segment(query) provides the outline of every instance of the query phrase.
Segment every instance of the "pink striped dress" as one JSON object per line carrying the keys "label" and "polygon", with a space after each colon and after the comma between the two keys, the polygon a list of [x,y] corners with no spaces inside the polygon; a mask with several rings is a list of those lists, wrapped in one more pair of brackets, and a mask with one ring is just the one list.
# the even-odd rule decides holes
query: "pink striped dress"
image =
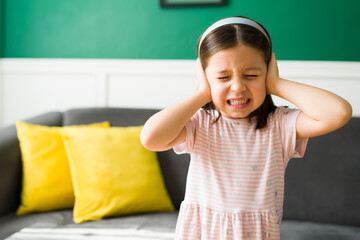
{"label": "pink striped dress", "polygon": [[308,139],[296,139],[296,120],[300,110],[278,107],[275,112],[269,115],[267,127],[256,131],[254,123],[249,123],[247,119],[230,119],[222,116],[218,122],[211,124],[216,117],[216,111],[209,115],[202,108],[192,117],[186,125],[187,136],[185,142],[174,147],[175,153],[191,153],[191,160],[188,173],[185,198],[181,205],[175,235],[175,239],[187,240],[202,239],[206,240],[217,239],[280,239],[280,226],[282,215],[284,188],[284,175],[287,164],[291,158],[303,156]]}

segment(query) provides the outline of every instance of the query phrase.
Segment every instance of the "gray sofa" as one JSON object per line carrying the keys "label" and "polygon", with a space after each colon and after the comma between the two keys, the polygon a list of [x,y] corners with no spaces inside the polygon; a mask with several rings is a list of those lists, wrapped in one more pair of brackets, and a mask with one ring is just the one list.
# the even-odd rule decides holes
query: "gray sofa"
{"label": "gray sofa", "polygon": [[[360,118],[353,117],[344,127],[330,134],[316,138],[310,139],[304,159],[291,159],[286,172],[285,200],[283,221],[281,227],[281,238],[294,240],[331,239],[351,240],[360,238]],[[15,212],[20,202],[21,180],[21,156],[15,126],[10,126],[0,130],[0,239],[141,239],[172,239],[177,219],[177,211],[168,213],[148,213],[120,217],[106,218],[102,220],[76,224],[72,220],[72,209],[43,213],[36,213],[23,216],[16,216]],[[63,112],[51,112],[26,120],[30,123],[52,126],[62,126],[100,122],[106,120],[110,122],[112,126],[135,126],[144,124],[147,119],[157,111],[148,109],[96,108],[86,108],[82,109],[74,109]],[[158,158],[168,192],[174,205],[178,209],[184,196],[187,171],[190,159],[188,155],[177,155],[172,151],[158,152]]]}

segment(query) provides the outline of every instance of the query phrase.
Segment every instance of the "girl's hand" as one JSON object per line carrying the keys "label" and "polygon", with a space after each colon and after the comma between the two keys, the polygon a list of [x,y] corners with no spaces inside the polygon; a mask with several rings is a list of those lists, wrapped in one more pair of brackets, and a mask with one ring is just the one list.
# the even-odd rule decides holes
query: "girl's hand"
{"label": "girl's hand", "polygon": [[276,59],[275,57],[275,53],[272,53],[272,56],[269,64],[268,69],[266,80],[266,89],[268,94],[275,94],[275,88],[277,84],[280,79],[279,74],[279,72]]}
{"label": "girl's hand", "polygon": [[268,94],[272,94],[290,102],[301,110],[296,121],[296,138],[302,138],[315,137],[329,133],[343,126],[352,117],[352,107],[347,101],[333,93],[319,88],[280,78],[279,75],[275,54],[273,53],[268,69],[266,80],[266,89]]}
{"label": "girl's hand", "polygon": [[198,83],[198,92],[202,94],[202,96],[206,99],[207,103],[211,101],[212,100],[211,93],[211,89],[205,72],[203,68],[202,67],[201,62],[199,58],[197,58],[196,64],[196,68]]}

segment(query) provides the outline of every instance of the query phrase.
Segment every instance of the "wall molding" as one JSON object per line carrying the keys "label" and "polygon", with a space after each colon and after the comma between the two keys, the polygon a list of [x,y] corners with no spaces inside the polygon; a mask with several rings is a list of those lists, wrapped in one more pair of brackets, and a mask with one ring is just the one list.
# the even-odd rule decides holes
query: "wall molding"
{"label": "wall molding", "polygon": [[[13,74],[20,73],[56,73],[60,74],[77,73],[88,73],[97,74],[101,73],[114,74],[129,74],[133,73],[140,74],[160,74],[193,75],[193,70],[195,66],[195,60],[151,60],[97,59],[51,59],[41,58],[37,59],[31,58],[4,58],[0,60],[0,70],[4,73],[9,73]],[[281,74],[303,77],[306,76],[336,77],[355,78],[359,77],[360,71],[360,62],[340,61],[285,61],[279,60],[278,62]]]}
{"label": "wall molding", "polygon": [[[152,108],[162,108],[192,93],[196,88],[195,60],[133,60],[101,59],[7,59],[0,59],[0,126],[11,124],[17,120],[26,118],[47,111],[55,110],[60,111],[75,107],[108,106]],[[360,98],[358,92],[360,88],[360,62],[308,61],[278,61],[280,75],[285,78],[321,87],[337,93],[349,100],[353,107],[355,116],[360,116]],[[276,102],[283,103],[279,98]]]}

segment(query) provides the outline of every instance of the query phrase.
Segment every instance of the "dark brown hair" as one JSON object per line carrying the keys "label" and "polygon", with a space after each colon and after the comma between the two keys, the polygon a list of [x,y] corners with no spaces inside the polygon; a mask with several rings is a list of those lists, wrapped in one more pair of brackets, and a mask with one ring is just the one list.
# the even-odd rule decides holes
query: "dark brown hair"
{"label": "dark brown hair", "polygon": [[[251,26],[243,24],[231,24],[222,26],[217,28],[212,31],[205,37],[200,46],[199,43],[197,48],[203,69],[205,70],[211,57],[218,52],[223,50],[233,48],[240,44],[252,47],[259,50],[263,53],[263,59],[267,66],[270,62],[272,51],[272,44],[270,36],[265,28],[259,23],[258,23],[264,30],[267,34],[268,38],[259,30]],[[268,115],[275,111],[276,107],[273,102],[271,95],[267,94],[264,101],[260,107],[254,111],[247,117],[251,122],[253,118],[257,120],[256,129],[260,129],[266,127]],[[216,109],[214,102],[210,102],[202,107],[208,112]],[[215,122],[221,117],[221,113],[218,110],[219,114]],[[247,18],[241,16],[236,17]]]}

